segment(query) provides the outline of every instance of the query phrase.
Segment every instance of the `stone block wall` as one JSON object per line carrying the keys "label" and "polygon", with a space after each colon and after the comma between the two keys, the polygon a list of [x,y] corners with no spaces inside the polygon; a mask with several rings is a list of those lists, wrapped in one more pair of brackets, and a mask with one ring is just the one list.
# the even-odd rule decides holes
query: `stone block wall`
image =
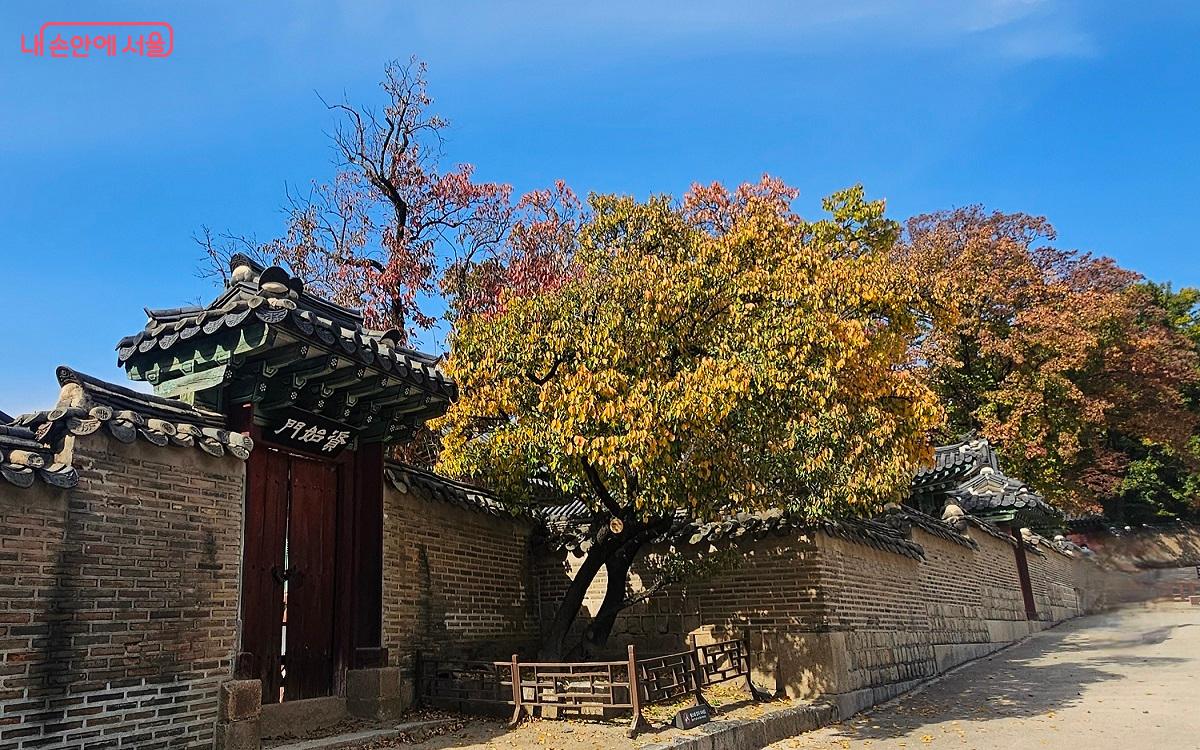
{"label": "stone block wall", "polygon": [[[836,648],[845,651],[834,667],[828,668],[825,693],[839,695],[850,711],[890,697],[925,679],[969,659],[979,657],[1032,632],[1085,612],[1079,595],[1081,574],[1090,574],[1097,566],[1063,554],[1048,543],[1026,553],[1039,618],[1032,622],[1026,618],[1017,567],[1015,541],[972,526],[968,533],[976,546],[975,550],[915,527],[910,537],[924,549],[924,559],[917,561],[840,538],[821,537],[819,544],[822,562],[820,586],[828,601],[830,637]],[[784,684],[804,684],[804,680],[784,677]]]}
{"label": "stone block wall", "polygon": [[[930,620],[922,585],[922,562],[840,538],[821,535],[817,538],[820,557],[820,585],[827,602],[827,629],[835,643],[831,646],[845,651],[843,670],[828,669],[823,692],[843,693],[879,685],[914,679],[933,672],[934,656],[929,637]],[[783,674],[784,685],[804,684],[806,680]],[[806,670],[819,671],[820,666],[804,665]]]}
{"label": "stone block wall", "polygon": [[[919,587],[927,615],[930,641],[935,644],[979,643],[989,641],[989,632],[985,622],[985,595],[977,567],[979,557],[987,552],[972,549],[956,543],[927,533],[920,529],[914,529],[913,538],[925,549],[925,561],[918,565],[920,573]],[[999,551],[1003,553],[1004,543],[989,537],[985,540],[977,540],[982,546],[1003,545]]]}
{"label": "stone block wall", "polygon": [[80,482],[73,490],[59,490],[40,484],[24,490],[0,484],[0,750],[100,748],[212,748],[214,740],[219,684],[230,677],[236,649],[244,470],[241,460],[214,458],[193,448],[120,443],[99,432],[68,445],[69,461],[79,470]]}
{"label": "stone block wall", "polygon": [[[685,646],[692,634],[704,640],[737,636],[750,629],[757,682],[768,688],[794,696],[837,695],[848,712],[887,698],[966,660],[981,656],[1041,628],[1112,602],[1113,575],[1091,562],[1063,554],[1047,543],[1027,553],[1039,619],[1026,619],[1014,540],[1002,531],[970,526],[966,545],[914,525],[910,536],[925,552],[920,560],[870,546],[858,540],[812,531],[740,545],[744,557],[730,569],[686,585],[675,585],[621,615],[608,645],[614,655],[633,642],[644,655],[669,652]],[[536,569],[541,623],[548,622],[580,558],[540,557]],[[607,582],[602,573],[590,587],[576,634],[600,605]],[[630,578],[632,591],[643,591],[650,579],[650,560],[671,550],[651,549]]]}
{"label": "stone block wall", "polygon": [[1076,574],[1073,559],[1060,553],[1050,545],[1040,544],[1027,555],[1031,582],[1038,619],[1044,622],[1060,622],[1081,613],[1080,599]]}
{"label": "stone block wall", "polygon": [[410,683],[417,653],[490,658],[529,650],[536,641],[535,600],[531,593],[530,524],[432,499],[415,486],[403,493],[388,484],[384,497],[384,562],[383,587],[384,645],[388,648],[390,665],[400,667]]}

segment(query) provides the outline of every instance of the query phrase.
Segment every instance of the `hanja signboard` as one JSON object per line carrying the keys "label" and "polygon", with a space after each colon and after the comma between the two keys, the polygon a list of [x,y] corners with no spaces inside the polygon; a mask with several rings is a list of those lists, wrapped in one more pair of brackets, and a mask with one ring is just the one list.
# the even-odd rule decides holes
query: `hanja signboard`
{"label": "hanja signboard", "polygon": [[262,433],[272,442],[303,451],[329,457],[337,456],[355,437],[354,430],[350,427],[321,416],[292,407],[273,415]]}

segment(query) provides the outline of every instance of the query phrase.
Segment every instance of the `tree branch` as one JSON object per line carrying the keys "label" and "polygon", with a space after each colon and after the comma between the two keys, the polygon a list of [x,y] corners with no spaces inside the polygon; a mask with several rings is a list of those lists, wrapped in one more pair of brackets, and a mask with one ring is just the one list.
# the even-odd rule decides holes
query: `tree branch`
{"label": "tree branch", "polygon": [[603,505],[614,517],[619,518],[623,516],[623,510],[612,496],[596,468],[585,459],[581,459],[582,467],[590,485]]}
{"label": "tree branch", "polygon": [[560,366],[565,363],[565,357],[559,354],[556,358],[548,372],[543,376],[537,376],[531,370],[527,370],[525,374],[527,378],[540,387],[551,380],[557,372]]}

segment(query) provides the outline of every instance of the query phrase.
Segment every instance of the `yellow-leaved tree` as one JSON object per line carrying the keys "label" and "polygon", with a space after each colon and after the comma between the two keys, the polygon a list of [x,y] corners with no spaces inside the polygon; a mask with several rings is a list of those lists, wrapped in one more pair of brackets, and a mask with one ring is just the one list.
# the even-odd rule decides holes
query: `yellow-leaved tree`
{"label": "yellow-leaved tree", "polygon": [[626,598],[628,569],[641,550],[683,514],[694,520],[775,508],[811,515],[872,511],[902,496],[942,414],[911,353],[922,321],[933,313],[910,271],[888,260],[900,228],[884,216],[883,202],[867,202],[858,186],[825,199],[830,218],[808,223],[791,211],[795,190],[767,177],[731,192],[718,185],[695,187],[680,203],[661,196],[642,202],[627,197],[593,196],[563,282],[530,295],[503,295],[496,309],[457,320],[445,366],[463,395],[433,427],[444,436],[439,471],[485,483],[514,508],[536,503],[529,479],[548,481],[615,523],[594,523],[595,537],[543,640],[543,657],[561,659],[587,589],[602,567],[608,572],[608,594],[585,636],[585,652],[602,646]]}

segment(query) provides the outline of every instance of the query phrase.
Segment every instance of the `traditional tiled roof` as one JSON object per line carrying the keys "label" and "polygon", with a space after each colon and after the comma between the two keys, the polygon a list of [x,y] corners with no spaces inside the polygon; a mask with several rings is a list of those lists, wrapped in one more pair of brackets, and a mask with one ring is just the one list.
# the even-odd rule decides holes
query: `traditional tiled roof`
{"label": "traditional tiled roof", "polygon": [[1057,519],[1062,515],[1035,491],[1023,483],[1004,474],[1001,469],[997,455],[986,439],[974,438],[935,448],[933,464],[921,469],[912,480],[911,501],[927,511],[933,511],[948,503],[958,504],[966,513],[998,521],[1010,521],[1016,519]]}
{"label": "traditional tiled roof", "polygon": [[969,525],[993,537],[1011,544],[1015,545],[1016,541],[1010,533],[976,516],[966,516]]}
{"label": "traditional tiled roof", "polygon": [[231,455],[244,460],[248,457],[254,443],[248,436],[226,430],[223,415],[176,400],[141,393],[82,374],[64,366],[56,370],[61,389],[59,403],[54,409],[27,414],[15,420],[15,424],[31,431],[38,441],[55,448],[65,436],[85,436],[103,429],[120,442],[131,443],[139,438],[158,446],[193,446],[215,456]]}
{"label": "traditional tiled roof", "polygon": [[490,493],[478,487],[451,479],[401,463],[391,462],[384,468],[385,476],[390,484],[403,494],[415,489],[428,498],[452,504],[470,510],[501,516],[512,516],[505,506]]}
{"label": "traditional tiled roof", "polygon": [[948,445],[935,447],[933,463],[918,470],[913,479],[913,488],[918,489],[940,485],[966,476],[982,467],[999,468],[998,458],[987,440],[979,438],[973,438]]}
{"label": "traditional tiled roof", "polygon": [[1102,530],[1112,526],[1112,521],[1102,514],[1096,513],[1087,513],[1075,514],[1069,513],[1065,515],[1065,525],[1071,530],[1076,532],[1094,530]]}
{"label": "traditional tiled roof", "polygon": [[398,461],[389,461],[385,468],[385,475],[391,485],[401,492],[407,492],[415,488],[429,498],[453,504],[467,509],[485,512],[489,514],[523,518],[555,529],[579,525],[595,515],[582,500],[565,500],[547,481],[532,480],[532,506],[512,510],[489,490],[472,483],[448,478],[422,468]]}
{"label": "traditional tiled roof", "polygon": [[896,506],[886,510],[876,520],[908,535],[909,528],[915,526],[932,535],[974,550],[979,546],[974,540],[958,531],[947,523],[910,506]]}
{"label": "traditional tiled roof", "polygon": [[548,522],[578,522],[590,518],[594,513],[583,500],[575,500],[568,502],[546,506],[538,511],[538,516]]}
{"label": "traditional tiled roof", "polygon": [[362,436],[386,440],[410,433],[424,419],[441,412],[456,395],[456,385],[437,368],[438,358],[402,346],[403,335],[397,331],[373,331],[364,327],[362,314],[306,292],[302,281],[279,267],[264,268],[240,254],[231,259],[231,279],[223,293],[207,306],[148,310],[145,329],[118,342],[118,362],[132,379],[149,381],[160,395],[195,394],[195,402],[223,408],[229,403],[255,403],[257,414],[295,406],[352,426]]}
{"label": "traditional tiled roof", "polygon": [[[655,541],[679,548],[707,548],[719,545],[762,540],[769,536],[786,537],[793,534],[818,531],[828,535],[916,559],[923,557],[923,547],[905,537],[897,530],[877,521],[847,518],[839,519],[811,519],[779,510],[757,513],[740,513],[714,522],[694,522],[679,514],[671,528]],[[542,542],[551,550],[569,552],[578,556],[587,552],[595,535],[590,523],[579,523],[554,529]]]}
{"label": "traditional tiled roof", "polygon": [[847,518],[809,518],[779,510],[757,513],[741,513],[719,521],[704,523],[691,523],[671,534],[671,542],[684,545],[712,545],[720,542],[763,539],[772,534],[782,536],[805,531],[821,531],[829,535],[914,558],[923,557],[923,550],[920,545],[910,541],[894,528],[874,520]]}
{"label": "traditional tiled roof", "polygon": [[[0,429],[0,477],[19,487],[30,487],[38,478],[53,486],[67,488],[75,486],[78,481],[78,474],[73,467],[55,462],[53,450],[37,438],[36,434],[28,427],[12,424],[1,424]],[[3,422],[13,422],[9,416],[3,415]]]}
{"label": "traditional tiled roof", "polygon": [[1041,496],[1026,485],[985,465],[974,475],[960,484],[947,494],[967,512],[975,515],[990,516],[1033,513],[1053,517],[1061,516],[1060,512],[1047,503]]}
{"label": "traditional tiled roof", "polygon": [[1083,548],[1064,536],[1058,535],[1050,542],[1058,551],[1070,557],[1082,557],[1086,558],[1087,556]]}
{"label": "traditional tiled roof", "polygon": [[[769,535],[783,536],[802,531],[820,531],[829,535],[913,558],[923,557],[923,548],[889,525],[876,521],[856,519],[809,519],[777,510],[753,514],[740,513],[719,521],[704,523],[691,521],[682,513],[678,513],[671,528],[655,541],[685,547],[709,546],[722,543],[764,538]],[[409,492],[415,489],[430,498],[488,514],[527,518],[542,525],[541,544],[552,550],[584,554],[594,538],[594,513],[580,500],[544,506],[534,511],[518,514],[510,512],[493,494],[477,486],[449,479],[408,465],[392,462],[385,469],[385,477],[398,491]],[[929,519],[920,523],[935,525],[941,522]]]}

